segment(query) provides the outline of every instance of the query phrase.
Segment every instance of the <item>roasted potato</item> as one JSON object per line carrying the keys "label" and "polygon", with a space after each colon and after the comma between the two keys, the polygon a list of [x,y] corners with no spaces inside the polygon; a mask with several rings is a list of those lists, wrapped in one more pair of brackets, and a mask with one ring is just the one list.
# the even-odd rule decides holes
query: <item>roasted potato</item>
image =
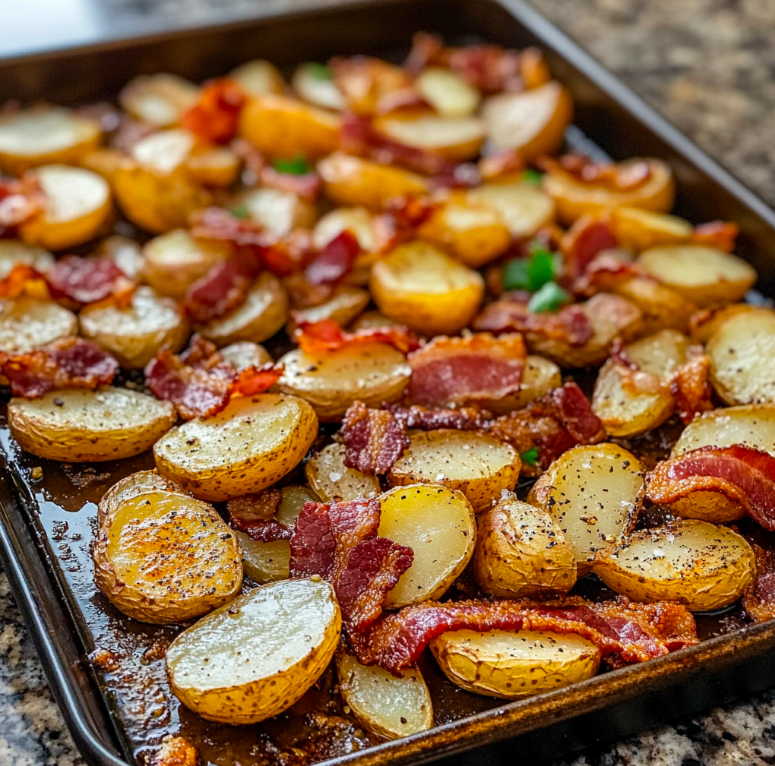
{"label": "roasted potato", "polygon": [[321,420],[326,421],[340,420],[350,405],[357,400],[376,405],[398,401],[408,383],[411,371],[403,354],[386,344],[374,342],[354,345],[337,350],[308,354],[299,349],[287,353],[278,362],[286,367],[277,385],[281,391],[301,397],[310,403]]}
{"label": "roasted potato", "polygon": [[228,147],[218,146],[209,146],[205,144],[195,144],[185,164],[192,176],[203,185],[222,188],[228,188],[236,181],[240,172],[242,163],[237,154]]}
{"label": "roasted potato", "polygon": [[378,118],[373,122],[376,131],[401,144],[422,150],[433,152],[451,161],[460,162],[472,159],[477,156],[486,134],[485,125],[479,118],[471,116],[463,117],[448,117],[431,114],[393,114]]}
{"label": "roasted potato", "polygon": [[313,409],[307,402],[292,396],[263,394],[232,399],[224,410],[212,417],[192,420],[174,429],[154,444],[154,455],[159,473],[178,483],[195,496],[208,501],[228,500],[259,491],[271,485],[295,467],[306,454],[317,435],[318,421]]}
{"label": "roasted potato", "polygon": [[154,623],[176,623],[202,615],[232,600],[240,591],[243,573],[240,550],[235,535],[210,505],[180,493],[155,491],[124,499],[107,518],[96,538],[92,551],[97,586],[121,612],[139,621]]}
{"label": "roasted potato", "polygon": [[700,311],[691,317],[690,326],[690,337],[694,343],[706,345],[712,337],[725,321],[736,315],[752,311],[757,311],[761,308],[750,304],[738,303],[716,308]]}
{"label": "roasted potato", "polygon": [[615,547],[597,551],[592,571],[610,588],[636,601],[678,601],[692,611],[709,611],[722,608],[736,601],[750,585],[756,574],[755,556],[751,547],[742,536],[728,528],[696,520],[685,520],[659,528],[639,531]]}
{"label": "roasted potato", "polygon": [[472,563],[473,573],[480,587],[489,595],[504,598],[526,597],[533,598],[566,594],[576,582],[577,568],[574,550],[555,520],[545,511],[511,497],[502,500],[496,505],[477,517],[477,542]]}
{"label": "roasted potato", "polygon": [[101,127],[97,122],[80,116],[69,109],[54,107],[37,107],[19,111],[8,111],[0,117],[0,171],[19,175],[30,168],[44,165],[77,163],[80,159],[98,146],[102,136]]}
{"label": "roasted potato", "polygon": [[555,215],[555,204],[551,197],[532,184],[522,181],[515,182],[483,184],[464,193],[465,199],[468,203],[490,207],[498,213],[513,237],[529,239],[542,228],[552,223]]}
{"label": "roasted potato", "polygon": [[117,509],[126,501],[144,494],[158,492],[187,494],[179,485],[161,476],[154,470],[147,470],[134,473],[122,479],[108,489],[102,497],[98,505],[97,519],[100,527],[106,524]]}
{"label": "roasted potato", "polygon": [[[341,285],[335,288],[330,298],[317,305],[296,310],[293,315],[309,322],[316,322],[326,319],[332,319],[342,326],[347,326],[361,314],[370,301],[369,292],[361,288],[345,285]],[[291,318],[288,322],[286,329],[289,334],[293,333],[297,326],[295,319]]]}
{"label": "roasted potato", "polygon": [[295,71],[291,81],[291,85],[296,95],[303,100],[318,107],[335,111],[343,111],[346,106],[346,100],[334,81],[329,68],[317,63],[312,62],[299,65]]}
{"label": "roasted potato", "polygon": [[318,679],[334,656],[341,631],[341,615],[331,586],[323,580],[287,580],[260,586],[204,618],[178,636],[166,652],[167,674],[172,690],[185,706],[207,719],[230,724],[256,723],[281,713],[299,699]]}
{"label": "roasted potato", "polygon": [[151,75],[141,75],[130,81],[119,94],[119,103],[123,109],[138,120],[159,127],[166,127],[178,124],[187,110],[196,103],[200,93],[200,88],[192,82],[173,74],[159,73]]}
{"label": "roasted potato", "polygon": [[404,672],[403,676],[398,678],[377,666],[363,666],[354,656],[340,651],[337,655],[337,667],[339,679],[339,688],[343,699],[360,723],[368,730],[385,739],[395,739],[430,729],[433,725],[433,710],[431,696],[423,678],[418,669],[412,668]]}
{"label": "roasted potato", "polygon": [[498,630],[482,633],[468,630],[444,633],[432,641],[430,647],[443,672],[454,684],[474,693],[506,699],[517,699],[551,691],[590,678],[596,674],[601,660],[601,651],[595,644],[580,636],[572,634],[564,635],[542,631],[523,631],[513,632]]}
{"label": "roasted potato", "polygon": [[273,273],[267,270],[261,273],[249,290],[245,300],[239,307],[223,316],[211,320],[205,324],[196,326],[197,331],[206,338],[220,347],[242,341],[262,342],[272,337],[285,325],[288,317],[288,295],[283,285]]}
{"label": "roasted potato", "polygon": [[651,248],[686,244],[694,232],[694,228],[688,221],[675,216],[636,208],[621,207],[612,209],[608,215],[613,232],[620,246],[638,253]]}
{"label": "roasted potato", "polygon": [[287,235],[295,228],[313,228],[317,217],[317,213],[314,203],[291,192],[270,188],[259,188],[245,191],[237,195],[233,201],[234,205],[246,209],[248,219],[268,232],[279,237]]}
{"label": "roasted potato", "polygon": [[612,547],[629,528],[640,506],[645,472],[637,458],[625,449],[613,444],[603,444],[574,447],[554,461],[533,487],[528,497],[528,503],[548,511],[560,528],[575,551],[579,577],[589,571],[597,551]]}
{"label": "roasted potato", "polygon": [[144,261],[140,244],[134,240],[120,235],[111,235],[100,242],[95,252],[98,257],[104,257],[114,262],[129,279],[140,282],[142,278],[142,272]]}
{"label": "roasted potato", "polygon": [[440,67],[426,67],[415,80],[414,86],[419,94],[436,112],[445,117],[469,117],[475,113],[481,100],[481,93],[458,74],[448,69]]}
{"label": "roasted potato", "polygon": [[8,425],[17,443],[25,450],[39,457],[70,463],[115,460],[136,455],[148,449],[171,428],[175,421],[176,415],[173,405],[132,390],[103,386],[94,391],[82,389],[68,389],[48,392],[38,399],[12,398],[8,406]]}
{"label": "roasted potato", "polygon": [[462,493],[439,485],[415,485],[393,488],[381,496],[381,518],[378,534],[413,549],[414,555],[412,566],[403,574],[394,588],[387,593],[386,603],[387,608],[397,608],[441,597],[465,568],[474,553],[476,528],[474,514],[470,504]]}
{"label": "roasted potato", "polygon": [[282,488],[281,493],[281,501],[276,514],[276,519],[287,526],[295,526],[297,518],[306,502],[312,501],[316,502],[320,500],[316,493],[308,486],[300,485],[289,485]]}
{"label": "roasted potato", "polygon": [[375,215],[364,207],[340,207],[328,212],[319,219],[315,225],[312,233],[314,246],[318,249],[322,249],[340,234],[346,230],[353,234],[364,252],[372,252],[379,247],[378,238],[374,223]]}
{"label": "roasted potato", "polygon": [[261,96],[268,93],[283,93],[285,86],[283,78],[278,69],[269,61],[258,59],[244,63],[233,70],[228,75],[229,79],[236,81],[249,96]]}
{"label": "roasted potato", "polygon": [[30,266],[43,274],[54,264],[54,256],[46,250],[38,247],[27,245],[19,240],[3,239],[0,242],[0,279],[5,279],[10,273],[14,266],[21,264]]}
{"label": "roasted potato", "polygon": [[140,286],[133,293],[130,306],[123,308],[117,305],[95,305],[84,308],[78,316],[82,336],[95,342],[115,357],[123,368],[136,369],[143,368],[161,348],[166,346],[176,353],[184,347],[189,336],[189,325],[178,304],[168,298],[160,298],[150,287]]}
{"label": "roasted potato", "polygon": [[623,348],[627,357],[639,367],[638,371],[625,370],[611,358],[602,368],[596,381],[592,402],[593,411],[602,421],[608,435],[619,437],[631,437],[657,427],[667,420],[674,410],[675,400],[670,388],[670,382],[681,365],[685,363],[689,343],[685,336],[674,330],[664,330],[635,342]]}
{"label": "roasted potato", "polygon": [[46,197],[45,206],[40,213],[22,222],[19,226],[19,236],[26,244],[39,246],[51,250],[61,250],[82,244],[94,238],[99,233],[112,211],[111,188],[101,176],[84,169],[61,165],[44,165],[32,171]]}
{"label": "roasted potato", "polygon": [[273,361],[271,356],[263,346],[249,341],[239,341],[231,344],[220,349],[220,353],[222,357],[233,365],[238,372],[252,366],[261,366],[269,363]]}
{"label": "roasted potato", "polygon": [[562,378],[561,371],[558,365],[544,357],[528,354],[526,358],[520,390],[518,393],[508,395],[498,400],[492,399],[482,400],[479,404],[496,415],[504,414],[524,407],[537,398],[562,385]]}
{"label": "roasted potato", "polygon": [[664,329],[674,329],[683,333],[687,332],[690,318],[698,311],[698,307],[679,292],[648,277],[637,276],[611,287],[611,292],[628,300],[640,309],[642,313],[643,326],[641,332],[647,336]]}
{"label": "roasted potato", "polygon": [[636,263],[647,273],[701,308],[714,305],[733,303],[740,300],[756,281],[757,275],[753,267],[738,257],[714,248],[689,245],[651,248],[642,253]]}
{"label": "roasted potato", "polygon": [[235,535],[242,553],[242,562],[245,574],[258,584],[288,579],[289,575],[290,555],[290,545],[288,540],[277,540],[269,542],[255,541],[242,532],[236,530]]}
{"label": "roasted potato", "polygon": [[484,293],[484,283],[481,275],[458,262],[428,243],[417,240],[395,248],[372,267],[370,289],[374,300],[381,312],[392,319],[424,335],[455,334],[468,325],[480,306]]}
{"label": "roasted potato", "polygon": [[504,490],[511,491],[516,484],[521,466],[519,454],[509,445],[486,434],[448,429],[440,429],[427,432],[418,432],[411,436],[409,445],[395,462],[387,475],[391,486],[404,486],[418,484],[442,485],[463,493],[477,514],[491,507]]}
{"label": "roasted potato", "polygon": [[323,502],[333,502],[348,501],[365,497],[375,497],[381,494],[380,483],[376,476],[369,476],[345,465],[345,446],[334,442],[326,447],[307,461],[305,468],[306,477],[312,489]]}
{"label": "roasted potato", "polygon": [[41,301],[26,297],[21,297],[13,300],[0,299],[0,350],[11,353],[28,351],[51,342],[77,334],[78,330],[78,319],[72,312],[50,301]]}

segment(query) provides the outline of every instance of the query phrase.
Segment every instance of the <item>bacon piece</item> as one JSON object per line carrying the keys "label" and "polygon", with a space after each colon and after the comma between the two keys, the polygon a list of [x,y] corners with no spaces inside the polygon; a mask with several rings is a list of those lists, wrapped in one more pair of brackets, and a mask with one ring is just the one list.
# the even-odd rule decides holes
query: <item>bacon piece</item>
{"label": "bacon piece", "polygon": [[710,375],[711,360],[702,346],[696,345],[689,348],[687,354],[687,360],[676,372],[670,384],[670,388],[676,402],[676,409],[681,420],[686,424],[690,423],[697,413],[713,409]]}
{"label": "bacon piece", "polygon": [[66,388],[83,388],[95,390],[98,386],[110,384],[119,370],[119,364],[111,355],[92,342],[72,337],[56,341],[33,351],[17,354],[10,354],[0,351],[0,369],[10,382],[12,395],[30,399],[39,398],[49,391]]}
{"label": "bacon piece", "polygon": [[755,622],[760,623],[775,618],[775,552],[770,549],[765,549],[754,540],[747,538],[753,549],[756,557],[756,567],[757,573],[756,577],[744,594],[742,600],[742,605],[749,617]]}
{"label": "bacon piece", "polygon": [[577,277],[572,285],[572,290],[576,295],[591,296],[599,292],[614,292],[623,285],[636,277],[657,281],[654,278],[644,272],[634,263],[624,261],[609,255],[597,255],[585,268],[583,273]]}
{"label": "bacon piece", "polygon": [[556,157],[541,157],[535,163],[544,171],[560,170],[582,182],[603,186],[618,191],[628,191],[641,187],[651,178],[652,172],[651,165],[645,161],[633,163],[598,163],[586,156],[572,153]]}
{"label": "bacon piece", "polygon": [[384,407],[405,427],[427,431],[441,429],[451,429],[467,431],[479,430],[485,428],[491,416],[489,412],[476,407],[461,407],[457,409],[432,409],[417,405],[407,407],[397,404],[391,404]]}
{"label": "bacon piece", "polygon": [[52,297],[56,300],[68,300],[79,305],[90,304],[127,291],[134,285],[112,259],[102,257],[89,258],[72,255],[58,260],[45,274],[45,279]]}
{"label": "bacon piece", "polygon": [[361,251],[359,243],[354,234],[348,230],[344,230],[328,243],[324,247],[314,258],[305,269],[305,276],[311,285],[335,285],[342,281],[352,270],[356,258]]}
{"label": "bacon piece", "polygon": [[480,159],[478,166],[482,180],[493,180],[508,175],[516,173],[525,169],[526,163],[518,149],[508,149],[506,150],[501,150],[496,153]]}
{"label": "bacon piece", "polygon": [[284,173],[278,171],[270,165],[264,165],[257,176],[262,186],[292,193],[303,198],[313,200],[317,199],[322,189],[322,180],[316,171],[302,174]]}
{"label": "bacon piece", "polygon": [[197,323],[205,323],[211,320],[225,315],[241,306],[245,301],[251,285],[258,273],[257,265],[248,261],[230,259],[213,265],[207,273],[190,285],[186,293],[184,307],[190,318]]}
{"label": "bacon piece", "polygon": [[334,569],[336,545],[331,528],[329,513],[330,505],[309,501],[304,505],[297,519],[290,542],[290,577],[308,578],[316,575],[330,580]]}
{"label": "bacon piece", "polygon": [[276,515],[282,499],[282,493],[277,488],[271,488],[252,495],[248,495],[228,501],[227,508],[231,525],[240,530],[245,526],[257,521],[268,521]]}
{"label": "bacon piece", "polygon": [[294,333],[294,339],[304,352],[312,354],[340,349],[352,345],[377,342],[388,344],[405,354],[417,349],[419,345],[417,338],[407,328],[398,326],[370,328],[366,328],[352,332],[344,331],[336,321],[329,319],[310,322],[297,313],[292,312],[292,317],[298,326]]}
{"label": "bacon piece", "polygon": [[696,492],[715,492],[723,495],[733,502],[739,504],[749,516],[766,529],[775,532],[775,459],[767,453],[742,445],[724,447],[707,446],[695,449],[660,463],[647,477],[646,484],[647,497],[652,503],[669,505]]}
{"label": "bacon piece", "polygon": [[22,263],[17,263],[13,267],[9,275],[0,281],[0,297],[14,299],[24,294],[44,300],[50,299],[50,294],[44,276],[32,267]]}
{"label": "bacon piece", "polygon": [[564,273],[569,279],[576,280],[585,274],[588,267],[601,251],[618,247],[619,243],[609,222],[591,215],[584,215],[576,221],[563,237],[561,243],[561,249],[565,256]]}
{"label": "bacon piece", "polygon": [[345,465],[370,475],[387,473],[395,462],[409,445],[409,439],[402,424],[387,410],[368,409],[362,401],[356,401],[347,409],[340,432],[346,448]]}
{"label": "bacon piece", "polygon": [[581,635],[596,644],[605,655],[613,655],[628,663],[645,661],[698,642],[694,620],[685,608],[677,604],[660,604],[658,611],[651,605],[630,604],[624,600],[617,602],[591,603],[579,598],[570,598],[562,602],[544,604],[521,601],[490,601],[478,600],[444,603],[428,602],[404,608],[399,612],[385,616],[368,631],[349,635],[351,643],[359,662],[368,665],[377,665],[398,676],[416,661],[430,641],[445,632],[468,629],[482,632],[492,630],[536,630]]}
{"label": "bacon piece", "polygon": [[182,127],[188,130],[204,140],[222,144],[228,143],[236,136],[240,113],[247,100],[246,94],[236,81],[226,78],[212,79],[203,85],[198,101],[185,112],[181,121]]}
{"label": "bacon piece", "polygon": [[284,371],[284,365],[268,363],[259,367],[255,366],[250,366],[240,371],[229,386],[229,396],[251,396],[266,392],[276,384],[282,376]]}
{"label": "bacon piece", "polygon": [[733,252],[735,245],[735,241],[739,233],[739,227],[735,222],[713,221],[695,227],[689,239],[692,244],[703,245],[720,249],[726,252]]}
{"label": "bacon piece", "polygon": [[18,225],[40,213],[46,205],[46,196],[34,174],[26,174],[20,179],[8,179],[0,178],[0,237],[12,234]]}

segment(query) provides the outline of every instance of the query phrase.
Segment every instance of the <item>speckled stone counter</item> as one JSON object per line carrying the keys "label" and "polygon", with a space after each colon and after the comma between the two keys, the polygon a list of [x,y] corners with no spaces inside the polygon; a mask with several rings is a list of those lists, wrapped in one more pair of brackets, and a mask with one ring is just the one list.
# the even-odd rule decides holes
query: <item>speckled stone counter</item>
{"label": "speckled stone counter", "polygon": [[[775,205],[775,0],[532,0],[544,12],[703,147],[771,203]],[[660,728],[563,762],[562,766],[759,766],[775,763],[775,690],[670,727]],[[84,762],[75,750],[51,696],[4,575],[0,574],[0,766],[80,766]],[[73,25],[74,39],[85,29],[75,22],[79,13],[98,30],[108,24],[141,30],[150,15],[172,22],[202,20],[212,13],[249,13],[253,0],[57,0],[55,13]],[[30,27],[30,5],[54,7],[39,0],[0,0],[0,12],[5,40],[18,40]],[[35,25],[51,15],[36,14]],[[13,35],[17,24],[21,35]]]}

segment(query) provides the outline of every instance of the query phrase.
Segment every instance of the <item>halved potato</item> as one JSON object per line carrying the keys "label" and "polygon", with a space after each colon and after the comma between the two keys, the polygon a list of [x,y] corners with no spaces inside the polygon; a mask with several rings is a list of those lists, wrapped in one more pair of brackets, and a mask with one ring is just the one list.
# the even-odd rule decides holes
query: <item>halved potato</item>
{"label": "halved potato", "polygon": [[573,119],[573,102],[568,90],[557,81],[551,81],[538,87],[519,92],[504,93],[488,97],[482,105],[482,116],[486,124],[489,141],[496,150],[517,150],[522,158],[528,162],[542,155],[553,154],[560,149],[566,129]]}
{"label": "halved potato", "polygon": [[318,679],[334,656],[341,632],[341,615],[331,586],[323,580],[287,580],[260,586],[209,615],[179,635],[166,652],[167,675],[173,692],[184,705],[206,719],[231,724],[256,723],[281,713],[298,700]]}
{"label": "halved potato", "polygon": [[427,335],[453,335],[468,325],[479,308],[484,294],[484,282],[480,274],[465,266],[428,243],[417,240],[395,248],[373,266],[370,279],[370,287],[373,298],[380,311],[395,321],[404,324],[419,333]]}
{"label": "halved potato", "polygon": [[281,493],[281,501],[275,517],[279,522],[291,527],[295,526],[297,518],[306,502],[318,502],[320,499],[310,487],[302,485],[290,485],[282,488]]}
{"label": "halved potato", "polygon": [[545,511],[510,497],[478,516],[477,543],[472,563],[474,575],[481,588],[489,595],[504,598],[526,597],[533,598],[566,594],[576,582],[577,568],[574,550],[555,520]]}
{"label": "halved potato", "polygon": [[294,193],[271,188],[260,188],[248,190],[236,196],[233,201],[234,206],[244,206],[251,221],[269,232],[278,236],[288,235],[294,228],[313,228],[317,217],[317,213],[314,203],[309,200],[303,199]]}
{"label": "halved potato", "polygon": [[105,147],[100,147],[90,151],[81,158],[78,163],[79,166],[100,176],[112,187],[116,173],[119,167],[126,162],[126,156],[123,152],[116,149]]}
{"label": "halved potato", "polygon": [[271,62],[261,59],[256,59],[240,65],[229,73],[228,78],[237,82],[248,95],[258,96],[270,93],[282,93],[285,88],[284,80],[278,69]]}
{"label": "halved potato", "polygon": [[639,508],[644,484],[644,468],[635,456],[623,448],[613,444],[604,443],[595,445],[574,447],[553,462],[532,488],[528,498],[529,503],[549,512],[573,547],[577,562],[579,576],[589,572],[597,551],[612,547],[627,530]]}
{"label": "halved potato", "polygon": [[432,431],[415,433],[410,438],[410,444],[392,466],[388,475],[391,486],[402,486],[420,484],[442,485],[463,492],[477,514],[491,507],[499,499],[504,490],[511,491],[517,483],[521,466],[520,456],[511,446],[486,434],[448,429],[440,429]]}
{"label": "halved potato", "polygon": [[262,272],[248,291],[245,301],[237,308],[224,316],[213,319],[205,324],[196,326],[197,331],[217,346],[224,346],[240,341],[250,341],[257,343],[267,340],[277,333],[286,323],[288,316],[288,295],[280,280],[271,272],[267,270]]}
{"label": "halved potato", "polygon": [[353,234],[364,252],[372,252],[379,248],[374,225],[375,215],[365,208],[361,207],[341,207],[328,212],[317,221],[312,232],[314,246],[318,249],[322,249],[340,234],[346,230]]}
{"label": "halved potato", "polygon": [[485,184],[463,193],[467,202],[492,208],[498,213],[513,237],[524,238],[532,237],[540,229],[553,222],[555,214],[555,204],[551,197],[532,184],[521,181],[497,184]]}
{"label": "halved potato", "polygon": [[232,399],[224,410],[212,417],[191,420],[173,429],[154,445],[154,455],[159,473],[175,481],[199,498],[212,501],[227,500],[258,492],[274,483],[297,465],[306,454],[317,435],[318,422],[314,411],[307,402],[292,396],[264,394]]}
{"label": "halved potato", "polygon": [[451,161],[462,162],[476,157],[485,138],[485,124],[478,118],[473,116],[457,117],[448,117],[432,114],[418,115],[393,115],[377,118],[374,122],[374,126],[377,131],[398,143],[437,154]]}
{"label": "halved potato", "polygon": [[311,487],[323,502],[345,502],[359,498],[378,496],[381,492],[380,483],[376,476],[369,476],[345,465],[345,448],[343,444],[333,443],[326,447],[307,461],[305,468],[306,477]]}
{"label": "halved potato", "polygon": [[383,738],[396,739],[430,729],[433,725],[433,709],[430,693],[419,670],[414,667],[406,671],[400,679],[377,666],[364,666],[353,656],[341,651],[337,656],[337,667],[339,679],[339,688],[343,699],[358,720],[366,729]]}
{"label": "halved potato", "polygon": [[5,279],[16,265],[23,264],[31,267],[41,273],[45,273],[54,263],[54,256],[48,251],[38,247],[28,245],[18,240],[8,239],[1,239],[0,244],[0,279]]}
{"label": "halved potato", "polygon": [[104,257],[114,262],[129,279],[138,282],[142,281],[142,271],[144,264],[141,245],[135,240],[121,235],[111,235],[100,242],[95,252],[98,257]]}
{"label": "halved potato", "polygon": [[318,162],[317,169],[324,183],[326,195],[337,204],[352,206],[362,206],[375,211],[383,210],[390,200],[423,196],[429,192],[429,185],[426,179],[421,176],[404,169],[381,164],[340,152],[336,152]]}
{"label": "halved potato", "polygon": [[714,388],[720,397],[729,404],[758,404],[775,402],[775,312],[762,308],[734,315],[722,323],[707,343],[706,350],[711,360],[710,378]]}
{"label": "halved potato", "polygon": [[79,318],[81,333],[84,337],[95,342],[115,357],[123,368],[142,369],[162,347],[166,346],[176,353],[184,347],[189,336],[189,325],[178,304],[168,298],[160,298],[150,287],[140,286],[133,292],[130,306],[123,308],[116,305],[88,306],[81,311]]}
{"label": "halved potato", "polygon": [[439,114],[446,117],[468,117],[475,113],[481,100],[481,94],[478,89],[471,85],[456,73],[448,69],[440,67],[427,67],[419,74],[414,83],[415,88],[423,99]]}
{"label": "halved potato", "polygon": [[106,181],[98,175],[87,170],[63,165],[44,165],[32,171],[47,198],[43,211],[19,225],[19,236],[26,244],[39,246],[52,250],[59,250],[76,246],[93,239],[99,232],[112,212],[111,190]]}
{"label": "halved potato", "polygon": [[239,125],[239,133],[261,152],[271,157],[293,158],[301,155],[310,159],[315,159],[335,151],[338,147],[341,117],[333,113],[286,96],[269,93],[252,97],[242,110]]}
{"label": "halved potato", "polygon": [[610,222],[615,236],[621,246],[638,253],[650,248],[685,244],[694,232],[694,227],[686,220],[675,216],[636,208],[620,207],[610,211]]}
{"label": "halved potato", "polygon": [[76,335],[78,331],[78,319],[72,312],[50,301],[40,301],[23,296],[12,300],[0,299],[0,350],[10,353],[27,351],[60,339]]}
{"label": "halved potato", "polygon": [[296,68],[291,81],[291,85],[295,93],[303,100],[316,106],[335,111],[343,111],[346,106],[346,100],[331,76],[320,76],[324,74],[330,74],[328,68],[315,63],[305,63]]}
{"label": "halved potato", "polygon": [[690,317],[690,336],[694,343],[706,345],[724,322],[734,316],[751,311],[757,311],[760,307],[743,303],[737,303],[721,307],[699,311]]}
{"label": "halved potato", "polygon": [[474,513],[469,502],[461,492],[437,485],[416,485],[393,488],[381,496],[381,517],[378,534],[413,549],[414,555],[412,566],[402,575],[397,584],[387,595],[386,604],[387,608],[397,608],[441,597],[465,568],[474,553],[476,527]]}
{"label": "halved potato", "polygon": [[517,699],[551,691],[590,678],[597,673],[602,653],[594,643],[580,636],[572,634],[562,635],[544,631],[525,631],[513,632],[498,630],[482,633],[468,630],[445,633],[432,641],[430,647],[442,670],[453,683],[473,693],[508,699]]}
{"label": "halved potato", "polygon": [[553,362],[540,356],[528,354],[526,358],[520,390],[518,393],[508,395],[499,400],[489,399],[479,402],[480,405],[496,415],[504,414],[524,407],[537,398],[562,385],[562,376],[560,367]]}
{"label": "halved potato", "polygon": [[251,366],[261,366],[269,363],[273,361],[272,357],[263,346],[249,341],[240,341],[229,345],[219,350],[222,357],[233,365],[238,373]]}
{"label": "halved potato", "polygon": [[150,240],[143,249],[144,264],[142,272],[145,280],[160,295],[179,299],[183,298],[191,284],[206,274],[212,266],[226,259],[232,252],[231,246],[227,243],[197,240],[186,229],[175,229]]}
{"label": "halved potato", "polygon": [[651,248],[642,253],[636,263],[650,275],[700,307],[738,302],[758,279],[755,269],[742,259],[714,248],[689,245]]}
{"label": "halved potato", "polygon": [[99,502],[97,518],[100,526],[104,525],[118,508],[126,501],[141,495],[154,492],[177,493],[186,494],[180,486],[158,474],[156,470],[148,470],[134,473],[122,479],[108,489]]}
{"label": "halved potato", "polygon": [[235,535],[242,553],[242,562],[245,574],[258,584],[288,579],[289,575],[290,555],[290,545],[288,540],[277,540],[269,542],[262,542],[253,540],[244,533],[236,530]]}
{"label": "halved potato", "polygon": [[[370,296],[367,290],[358,287],[342,285],[335,288],[330,298],[317,305],[299,309],[294,312],[294,316],[299,317],[309,322],[316,322],[326,319],[332,319],[342,326],[347,326],[363,312],[370,300]],[[292,318],[288,321],[286,329],[291,335],[297,326],[296,320]]]}
{"label": "halved potato", "polygon": [[158,73],[151,75],[143,75],[136,77],[127,84],[118,95],[119,103],[123,109],[138,120],[159,127],[166,127],[178,124],[187,110],[194,105],[200,94],[200,87],[177,75],[166,73]]}
{"label": "halved potato", "polygon": [[341,419],[350,405],[357,399],[374,406],[397,401],[402,395],[412,372],[403,354],[386,344],[373,342],[353,345],[338,350],[308,354],[299,349],[287,353],[278,362],[286,367],[278,383],[279,390],[301,397],[311,404],[319,418],[324,421],[336,421]]}
{"label": "halved potato", "polygon": [[139,621],[161,624],[174,623],[198,617],[232,600],[240,591],[243,573],[240,549],[234,534],[212,507],[205,503],[175,492],[152,491],[123,500],[107,518],[96,538],[92,551],[97,586],[121,612]]}
{"label": "halved potato", "polygon": [[23,449],[39,457],[70,463],[113,460],[134,456],[148,449],[171,428],[177,417],[173,405],[132,390],[103,386],[94,391],[82,389],[68,389],[48,392],[38,399],[32,400],[12,398],[8,406],[8,422],[12,435]]}
{"label": "halved potato", "polygon": [[36,107],[15,112],[10,111],[0,117],[0,171],[18,175],[31,168],[43,165],[76,163],[99,145],[102,135],[101,127],[96,121],[85,118],[68,109],[56,107]]}
{"label": "halved potato", "polygon": [[647,277],[637,276],[611,286],[611,292],[628,300],[641,310],[643,317],[643,333],[650,334],[666,329],[674,329],[686,333],[692,315],[698,311],[698,307],[683,295],[671,288]]}
{"label": "halved potato", "polygon": [[638,371],[625,370],[612,359],[603,366],[596,381],[592,402],[593,411],[602,421],[606,431],[610,436],[631,437],[657,427],[670,418],[676,402],[670,389],[670,382],[681,365],[685,363],[689,343],[685,336],[674,330],[663,330],[655,334],[627,345],[624,350],[628,358],[639,367]]}
{"label": "halved potato", "polygon": [[641,530],[614,548],[598,551],[592,570],[610,588],[636,601],[678,601],[692,611],[709,611],[721,608],[735,602],[750,585],[756,574],[755,555],[751,547],[742,536],[728,528],[696,520],[686,520],[655,529]]}
{"label": "halved potato", "polygon": [[233,150],[224,146],[211,146],[204,144],[195,146],[186,161],[187,168],[195,179],[206,186],[225,188],[229,187],[236,181],[241,169],[241,160]]}

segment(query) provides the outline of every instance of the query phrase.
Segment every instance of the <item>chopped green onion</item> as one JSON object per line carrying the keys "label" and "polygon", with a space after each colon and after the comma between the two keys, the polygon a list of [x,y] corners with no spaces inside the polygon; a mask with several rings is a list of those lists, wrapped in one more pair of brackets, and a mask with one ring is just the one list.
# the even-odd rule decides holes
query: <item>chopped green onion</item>
{"label": "chopped green onion", "polygon": [[526,258],[519,258],[508,261],[504,266],[502,276],[502,282],[504,290],[526,290],[529,282],[528,271],[530,261]]}
{"label": "chopped green onion", "polygon": [[538,447],[533,447],[528,450],[524,452],[520,455],[522,461],[528,465],[534,467],[537,465],[539,454]]}
{"label": "chopped green onion", "polygon": [[563,306],[572,302],[572,296],[565,290],[552,280],[541,287],[531,298],[527,307],[530,312],[537,313],[554,313]]}
{"label": "chopped green onion", "polygon": [[526,290],[534,293],[554,279],[559,272],[560,263],[557,255],[546,249],[541,245],[532,247],[530,257],[510,260],[505,265],[503,270],[502,281],[505,290]]}
{"label": "chopped green onion", "polygon": [[543,174],[537,170],[531,169],[526,169],[522,174],[522,181],[535,186],[540,186],[542,182]]}
{"label": "chopped green onion", "polygon": [[230,209],[230,214],[234,217],[240,219],[245,219],[249,217],[249,211],[246,205],[242,204]]}
{"label": "chopped green onion", "polygon": [[302,155],[292,159],[286,159],[278,158],[272,161],[272,165],[274,169],[281,173],[297,175],[303,175],[310,172],[311,168],[306,159]]}
{"label": "chopped green onion", "polygon": [[307,64],[307,70],[310,76],[318,80],[330,80],[334,78],[331,70],[327,65],[315,62],[311,62]]}

